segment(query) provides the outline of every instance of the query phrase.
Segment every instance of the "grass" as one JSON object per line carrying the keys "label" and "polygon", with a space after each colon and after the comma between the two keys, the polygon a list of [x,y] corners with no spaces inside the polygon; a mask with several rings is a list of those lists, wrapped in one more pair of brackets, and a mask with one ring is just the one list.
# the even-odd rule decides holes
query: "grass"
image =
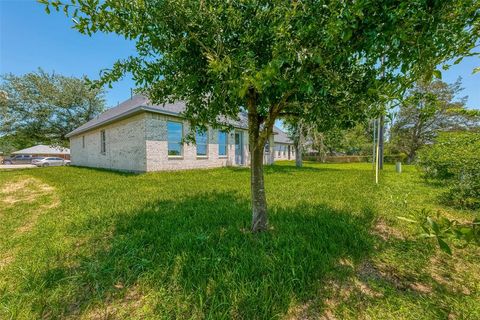
{"label": "grass", "polygon": [[446,256],[430,241],[417,239],[415,227],[395,218],[422,208],[441,211],[458,219],[468,219],[473,212],[455,210],[441,205],[442,186],[425,184],[414,167],[407,166],[402,174],[395,174],[393,166],[387,166],[381,177],[381,185],[375,187],[370,164],[308,164],[299,170],[286,162],[266,169],[266,183],[271,230],[263,234],[250,234],[249,189],[249,169],[227,168],[137,175],[74,167],[32,169],[0,172],[0,319],[271,319],[475,319],[480,319],[480,255],[476,248],[456,250],[453,257]]}

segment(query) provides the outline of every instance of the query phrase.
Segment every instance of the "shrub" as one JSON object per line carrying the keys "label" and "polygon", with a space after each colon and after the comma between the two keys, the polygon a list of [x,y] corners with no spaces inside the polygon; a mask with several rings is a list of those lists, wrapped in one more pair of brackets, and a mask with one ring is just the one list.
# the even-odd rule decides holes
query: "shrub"
{"label": "shrub", "polygon": [[452,245],[457,248],[463,248],[471,244],[480,247],[480,219],[474,218],[472,222],[464,223],[442,216],[438,211],[435,216],[430,210],[422,209],[407,217],[397,217],[400,219],[405,221],[414,223],[420,226],[422,230],[420,237],[425,238],[432,238],[436,239],[441,250],[451,255],[452,253],[451,247]]}
{"label": "shrub", "polygon": [[434,144],[424,148],[419,152],[418,163],[426,178],[434,179],[444,181],[448,183],[450,187],[445,199],[448,203],[474,209],[480,208],[480,132],[472,131],[466,131],[462,132],[444,132],[440,133]]}

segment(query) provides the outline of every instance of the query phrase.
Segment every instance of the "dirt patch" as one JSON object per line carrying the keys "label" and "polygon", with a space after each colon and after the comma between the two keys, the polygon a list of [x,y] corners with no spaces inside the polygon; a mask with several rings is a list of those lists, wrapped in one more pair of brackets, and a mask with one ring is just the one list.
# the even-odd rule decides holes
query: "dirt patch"
{"label": "dirt patch", "polygon": [[16,229],[16,233],[24,233],[30,231],[36,224],[39,217],[46,211],[59,206],[60,202],[59,198],[55,193],[55,189],[49,185],[44,183],[38,179],[30,177],[23,177],[17,180],[7,183],[0,190],[0,204],[5,208],[9,208],[19,204],[33,204],[42,197],[44,198],[41,204],[31,210],[32,214],[27,219],[23,225]]}
{"label": "dirt patch", "polygon": [[[126,319],[134,317],[141,317],[141,310],[144,303],[144,295],[138,286],[134,286],[127,289],[123,297],[118,299],[112,299],[101,306],[95,307],[82,316],[81,319],[95,320],[114,319]],[[123,284],[118,283],[113,286],[118,290],[124,290]]]}
{"label": "dirt patch", "polygon": [[432,288],[429,286],[425,284],[419,282],[415,282],[411,284],[410,283],[410,288],[415,291],[423,294],[427,294],[432,292]]}
{"label": "dirt patch", "polygon": [[[382,298],[383,294],[370,286],[366,280],[357,271],[349,278],[342,281],[334,279],[330,280],[325,283],[324,288],[318,295],[318,299],[309,301],[291,308],[287,314],[286,319],[293,320],[303,320],[312,319],[327,320],[342,319],[335,315],[335,312],[341,304],[345,303],[353,299],[357,299],[363,301],[370,299],[375,299]],[[366,270],[365,265],[361,272],[368,273],[370,278],[376,274],[372,269]],[[342,259],[339,263],[342,265],[353,266],[350,260]]]}
{"label": "dirt patch", "polygon": [[40,180],[29,177],[30,178],[26,178],[5,184],[0,191],[0,200],[6,205],[13,205],[20,202],[27,203],[31,203],[35,201],[40,196],[49,194],[53,194],[54,190],[52,187],[40,181]]}
{"label": "dirt patch", "polygon": [[414,274],[405,274],[396,269],[395,267],[384,263],[366,260],[355,266],[352,261],[348,259],[340,259],[338,267],[351,269],[352,274],[347,278],[342,280],[334,279],[327,281],[317,296],[318,298],[292,306],[284,319],[295,320],[318,319],[325,320],[342,319],[342,316],[336,316],[343,304],[348,303],[354,300],[361,304],[384,298],[384,292],[378,289],[388,284],[399,291],[412,292],[421,295],[426,295],[433,294],[434,290],[431,285],[423,282]]}
{"label": "dirt patch", "polygon": [[378,236],[383,240],[386,241],[392,239],[403,239],[405,238],[403,234],[397,229],[387,224],[387,222],[383,219],[379,218],[376,223],[373,229],[373,233]]}
{"label": "dirt patch", "polygon": [[409,274],[402,274],[392,266],[384,264],[375,264],[370,261],[365,261],[358,267],[358,271],[359,278],[367,281],[370,279],[383,281],[388,283],[400,291],[405,291],[409,290],[414,291],[420,294],[430,294],[433,290],[430,285],[418,281],[416,276]]}
{"label": "dirt patch", "polygon": [[[444,258],[441,254],[431,258],[428,268],[428,271],[435,282],[437,286],[441,287],[442,289],[456,294],[469,295],[476,290],[475,284],[480,281],[480,268],[477,263],[464,260],[456,256],[457,252],[456,251],[452,257]],[[468,274],[472,275],[468,280],[462,277],[463,274]]]}
{"label": "dirt patch", "polygon": [[5,256],[0,256],[0,270],[7,266],[11,263],[12,263],[14,259],[13,255],[3,255]]}

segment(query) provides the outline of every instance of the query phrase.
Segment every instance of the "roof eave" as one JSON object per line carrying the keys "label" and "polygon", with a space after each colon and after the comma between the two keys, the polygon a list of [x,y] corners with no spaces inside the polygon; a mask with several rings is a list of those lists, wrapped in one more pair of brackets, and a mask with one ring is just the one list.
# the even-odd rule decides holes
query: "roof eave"
{"label": "roof eave", "polygon": [[100,127],[123,119],[134,115],[143,111],[144,107],[145,106],[139,106],[134,108],[116,116],[108,119],[102,122],[100,122],[90,127],[80,130],[76,129],[73,131],[65,135],[66,139],[80,134]]}
{"label": "roof eave", "polygon": [[[79,135],[83,133],[100,127],[126,118],[134,115],[141,112],[149,112],[167,115],[182,118],[182,117],[179,113],[163,110],[159,110],[155,108],[150,107],[141,105],[121,114],[87,128],[77,131],[77,129],[65,135],[66,138],[68,138]],[[236,128],[243,129],[248,129],[240,126],[233,126]]]}

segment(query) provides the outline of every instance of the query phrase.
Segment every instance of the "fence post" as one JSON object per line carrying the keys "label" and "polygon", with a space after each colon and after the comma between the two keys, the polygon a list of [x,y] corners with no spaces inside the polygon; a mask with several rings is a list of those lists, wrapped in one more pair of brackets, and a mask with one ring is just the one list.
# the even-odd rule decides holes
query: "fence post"
{"label": "fence post", "polygon": [[396,162],[396,171],[397,173],[401,173],[402,171],[402,163],[400,162]]}

